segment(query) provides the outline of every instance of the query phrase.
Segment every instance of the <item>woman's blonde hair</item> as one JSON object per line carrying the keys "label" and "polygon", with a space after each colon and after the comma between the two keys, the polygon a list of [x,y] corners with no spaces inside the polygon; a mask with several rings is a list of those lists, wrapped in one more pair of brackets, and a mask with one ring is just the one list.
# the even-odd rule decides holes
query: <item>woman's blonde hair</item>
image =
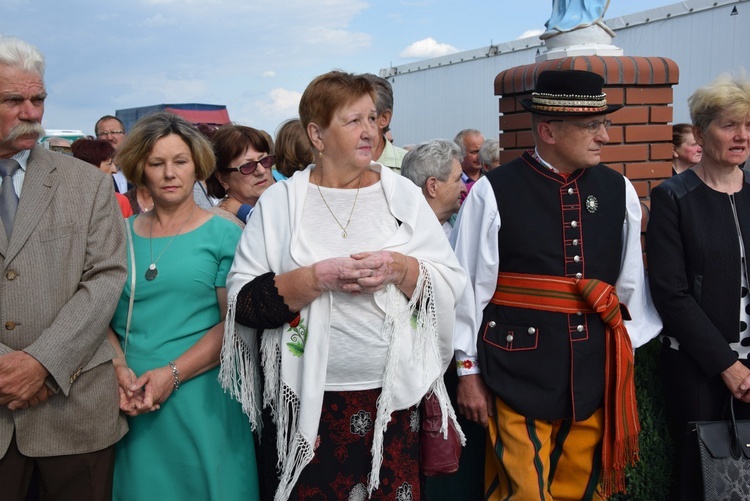
{"label": "woman's blonde hair", "polygon": [[175,114],[168,112],[158,112],[141,118],[132,128],[115,158],[117,164],[127,179],[136,186],[143,186],[145,164],[157,141],[162,138],[172,134],[178,135],[189,147],[195,167],[195,175],[197,180],[206,180],[215,168],[216,162],[211,145],[201,132],[189,122]]}
{"label": "woman's blonde hair", "polygon": [[744,73],[737,76],[722,74],[711,83],[696,90],[688,100],[690,114],[693,125],[702,131],[706,130],[712,121],[718,117],[723,111],[733,118],[744,118],[750,115],[750,81]]}

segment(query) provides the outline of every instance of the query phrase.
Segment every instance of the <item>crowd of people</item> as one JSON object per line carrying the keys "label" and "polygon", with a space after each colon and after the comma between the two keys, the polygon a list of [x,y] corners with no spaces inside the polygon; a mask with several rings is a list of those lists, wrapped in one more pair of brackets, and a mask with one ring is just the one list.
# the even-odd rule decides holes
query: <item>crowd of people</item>
{"label": "crowd of people", "polygon": [[[721,419],[732,397],[738,416],[750,417],[750,280],[745,255],[750,242],[750,176],[741,168],[750,154],[750,79],[724,76],[690,96],[691,125],[674,125],[674,176],[653,189],[647,238],[648,276],[641,246],[641,203],[630,180],[600,162],[616,105],[607,102],[602,77],[587,71],[544,71],[538,77],[534,93],[520,104],[530,113],[534,148],[501,167],[499,142],[474,129],[462,129],[453,140],[433,139],[402,150],[389,139],[394,97],[390,84],[379,76],[332,71],[313,79],[300,98],[299,117],[284,122],[275,136],[243,125],[197,126],[167,111],[144,116],[128,130],[116,116],[104,115],[95,125],[95,136],[74,141],[67,156],[38,145],[45,100],[44,55],[23,40],[2,36],[0,48],[0,318],[0,485],[9,500],[275,499],[489,499],[597,500],[625,490],[625,467],[637,461],[639,428],[633,374],[635,349],[659,336],[668,425],[675,445],[673,499],[700,499],[700,472],[688,432],[693,421]],[[465,445],[457,474],[427,478],[421,471],[420,405],[427,398],[436,398],[442,412],[442,431],[454,430]]]}

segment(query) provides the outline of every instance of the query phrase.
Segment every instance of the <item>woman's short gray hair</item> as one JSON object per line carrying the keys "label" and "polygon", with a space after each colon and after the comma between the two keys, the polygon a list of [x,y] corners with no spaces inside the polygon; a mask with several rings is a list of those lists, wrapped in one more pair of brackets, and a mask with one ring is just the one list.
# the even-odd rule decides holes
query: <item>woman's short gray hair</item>
{"label": "woman's short gray hair", "polygon": [[499,162],[500,156],[499,140],[492,138],[490,139],[486,139],[479,151],[478,156],[480,164],[484,167],[490,166],[490,168]]}
{"label": "woman's short gray hair", "polygon": [[430,176],[442,181],[447,181],[452,171],[454,159],[460,162],[462,158],[460,149],[456,143],[447,140],[437,139],[421,143],[412,148],[403,158],[401,169],[401,174],[423,189]]}
{"label": "woman's short gray hair", "polygon": [[45,59],[43,55],[37,48],[26,42],[20,39],[12,37],[0,37],[0,65],[3,65],[28,71],[32,71],[37,73],[42,77],[44,76],[45,66]]}

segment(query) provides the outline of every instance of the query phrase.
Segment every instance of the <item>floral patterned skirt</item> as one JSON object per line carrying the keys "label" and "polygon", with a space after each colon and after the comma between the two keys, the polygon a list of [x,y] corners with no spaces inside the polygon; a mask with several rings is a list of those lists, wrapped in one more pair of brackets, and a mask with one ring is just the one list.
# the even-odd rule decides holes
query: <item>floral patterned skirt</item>
{"label": "floral patterned skirt", "polygon": [[[372,467],[371,451],[377,399],[381,389],[325,393],[314,458],[303,470],[291,498],[299,500],[332,501],[344,500],[358,501],[367,499],[368,476]],[[419,409],[415,406],[408,409],[394,412],[384,436],[383,460],[380,472],[380,487],[374,491],[371,499],[378,500],[414,501],[420,500],[419,451]]]}

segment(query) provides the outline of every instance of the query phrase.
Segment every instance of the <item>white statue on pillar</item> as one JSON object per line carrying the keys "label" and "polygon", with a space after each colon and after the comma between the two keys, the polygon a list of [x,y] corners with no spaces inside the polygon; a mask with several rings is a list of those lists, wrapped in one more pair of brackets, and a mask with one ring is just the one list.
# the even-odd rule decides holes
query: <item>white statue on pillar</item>
{"label": "white statue on pillar", "polygon": [[581,55],[596,55],[619,56],[623,54],[623,50],[611,44],[615,33],[603,23],[603,17],[609,5],[610,0],[552,0],[552,13],[549,20],[544,25],[548,28],[539,38],[544,41],[547,51],[537,57],[537,61]]}

